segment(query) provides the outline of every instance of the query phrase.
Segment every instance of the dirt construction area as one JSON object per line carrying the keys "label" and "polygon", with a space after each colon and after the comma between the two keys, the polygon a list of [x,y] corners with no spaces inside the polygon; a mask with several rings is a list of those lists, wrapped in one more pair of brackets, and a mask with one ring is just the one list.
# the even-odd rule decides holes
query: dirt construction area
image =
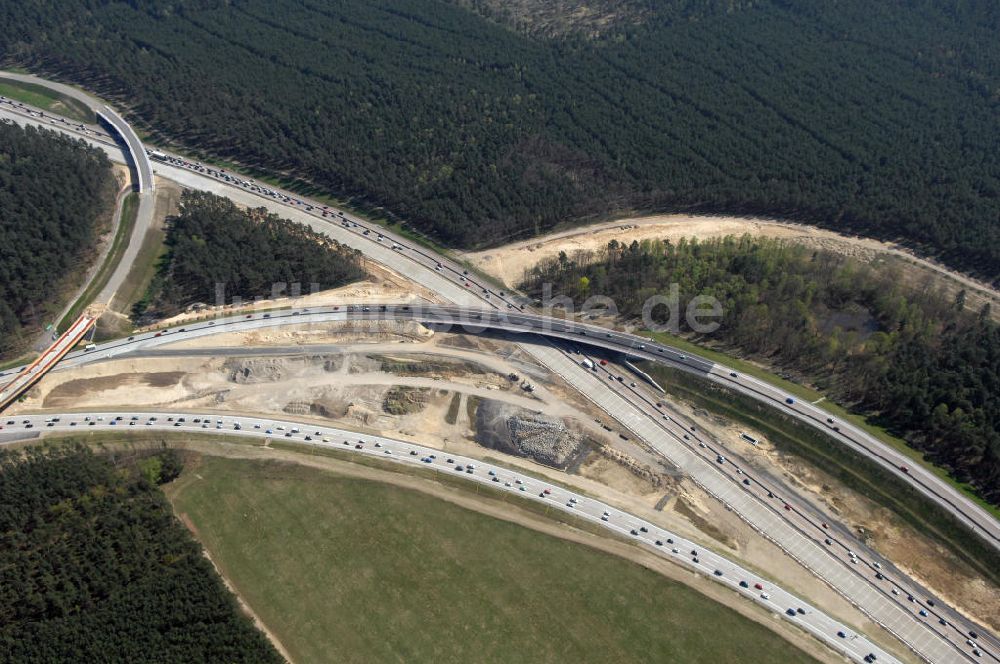
{"label": "dirt construction area", "polygon": [[[846,255],[865,262],[876,262],[897,269],[903,279],[916,286],[954,293],[966,288],[969,302],[977,308],[990,301],[994,317],[1000,319],[1000,294],[988,285],[947,270],[934,262],[916,257],[905,248],[870,239],[844,235],[804,225],[749,218],[677,215],[664,215],[603,223],[569,230],[489,250],[467,254],[463,257],[480,269],[513,285],[521,281],[525,272],[540,261],[558,256],[564,250],[571,258],[575,253],[598,250],[614,239],[622,243],[655,239],[677,241],[684,237],[705,239],[744,234],[776,238]],[[906,573],[917,579],[975,619],[1000,630],[1000,589],[980,576],[974,570],[887,511],[851,491],[826,474],[791,457],[777,453],[764,439],[757,449],[740,442],[740,429],[713,417],[716,421],[716,437],[730,442],[747,460],[782,480],[815,503],[824,507],[861,539],[895,563]],[[692,522],[698,522],[698,509],[692,509],[689,501],[674,503]],[[677,403],[673,405],[690,417],[696,416],[692,409]],[[696,418],[704,423],[709,420],[709,413],[699,412]],[[711,532],[711,527],[702,522],[701,530]]]}
{"label": "dirt construction area", "polygon": [[556,257],[563,251],[571,257],[577,252],[593,251],[604,247],[612,240],[627,244],[636,241],[657,239],[675,242],[683,238],[711,239],[732,235],[749,235],[780,239],[849,256],[868,263],[878,261],[899,269],[903,279],[917,288],[940,288],[949,298],[962,289],[967,289],[967,302],[970,308],[978,309],[987,302],[992,303],[993,316],[1000,320],[1000,293],[988,284],[949,270],[931,260],[918,257],[904,247],[872,239],[846,235],[805,225],[756,218],[682,215],[674,214],[625,219],[576,228],[478,252],[466,253],[462,257],[474,266],[514,287],[521,283],[526,271],[544,259]]}
{"label": "dirt construction area", "polygon": [[[417,324],[374,321],[290,326],[185,341],[135,355],[51,373],[17,407],[17,411],[89,411],[125,408],[162,411],[254,413],[250,419],[266,422],[268,416],[321,423],[365,433],[382,434],[438,447],[444,452],[475,455],[491,463],[519,468],[575,487],[726,554],[736,556],[767,578],[776,579],[856,628],[878,635],[880,631],[831,589],[820,582],[641,443],[621,438],[616,423],[592,411],[591,403],[541,367],[516,344],[501,338],[435,332]],[[893,649],[892,640],[883,635],[884,646]]]}

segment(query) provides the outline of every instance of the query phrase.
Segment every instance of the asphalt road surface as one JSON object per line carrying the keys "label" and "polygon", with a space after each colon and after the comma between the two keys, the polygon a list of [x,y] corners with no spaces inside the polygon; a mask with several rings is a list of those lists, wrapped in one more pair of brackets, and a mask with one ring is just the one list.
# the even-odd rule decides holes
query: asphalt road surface
{"label": "asphalt road surface", "polygon": [[[118,134],[126,148],[127,155],[108,134],[99,134],[93,129],[75,127],[76,123],[66,121],[60,122],[56,116],[33,109],[34,116],[26,116],[37,121],[32,124],[86,137],[91,143],[109,151],[110,156],[127,164],[135,171],[139,200],[136,220],[131,236],[119,262],[105,286],[95,299],[97,303],[109,304],[113,296],[121,286],[138,254],[144,238],[152,223],[155,207],[153,169],[146,151],[137,135],[128,123],[121,118],[115,110],[101,101],[71,86],[53,82],[30,75],[0,72],[6,78],[43,86],[57,91],[82,102],[103,118]],[[25,114],[8,103],[0,106],[3,116],[24,121]],[[109,143],[115,147],[109,150]],[[22,109],[30,108],[21,104]]]}
{"label": "asphalt road surface", "polygon": [[[365,319],[409,319],[461,331],[463,322],[470,330],[495,329],[511,332],[530,353],[548,353],[547,364],[563,377],[578,369],[584,374],[575,383],[595,404],[670,460],[673,464],[793,557],[929,661],[979,661],[966,642],[970,631],[980,634],[983,644],[977,648],[984,657],[998,661],[995,637],[969,621],[856,539],[848,529],[838,526],[833,517],[798,499],[791,489],[768,477],[755,476],[737,453],[699,434],[699,427],[669,410],[669,404],[649,398],[634,380],[601,366],[600,359],[635,352],[627,335],[615,336],[603,328],[562,321],[554,322],[529,314],[437,306],[353,306],[291,309],[232,316],[134,335],[128,339],[101,344],[94,350],[73,353],[64,360],[61,369],[164,347],[176,341],[203,338],[219,333],[296,324],[302,325]],[[660,357],[660,347],[643,339],[644,351],[668,365],[682,361],[678,358]],[[581,366],[583,357],[591,357],[595,369],[589,371]],[[556,346],[541,338],[538,332],[550,335]],[[710,370],[710,364],[700,364],[700,371]]]}
{"label": "asphalt road surface", "polygon": [[[549,343],[529,343],[525,348],[639,437],[650,443],[675,465],[690,473],[693,479],[798,560],[929,661],[956,661],[956,656],[975,662],[968,645],[951,629],[942,634],[932,622],[882,593],[872,580],[846,576],[828,547],[817,546],[783,519],[777,517],[745,492],[734,494],[731,486],[718,484],[712,464],[687,455],[688,450],[672,437],[664,437],[662,426],[639,393],[616,386],[611,390],[597,389],[592,374]],[[360,219],[238,176],[175,157],[170,157],[155,167],[160,174],[189,187],[213,191],[244,204],[267,207],[287,217],[297,220],[365,252],[368,256],[458,304],[518,312],[525,303],[518,295],[502,292],[455,263]],[[765,382],[731,374],[727,367],[681,356],[682,352],[662,346],[656,352],[678,355],[671,360],[680,369],[696,372],[776,406],[807,423],[822,429],[890,467],[928,496],[945,506],[998,546],[997,524],[987,513],[932,474],[918,467],[901,469],[909,460],[879,441],[841,420],[826,421],[826,414],[810,404],[801,404]],[[631,343],[630,355],[644,357],[648,351],[637,346],[646,341],[612,332],[608,344]],[[37,119],[15,114],[19,120],[40,124]],[[985,655],[996,660],[991,648]],[[87,136],[100,145],[100,137]]]}
{"label": "asphalt road surface", "polygon": [[14,431],[20,434],[89,432],[98,430],[127,432],[134,429],[216,434],[292,442],[378,458],[419,467],[462,478],[523,499],[542,503],[605,529],[614,534],[633,541],[644,548],[717,582],[801,628],[852,661],[860,662],[873,653],[879,662],[900,662],[860,634],[829,616],[788,591],[730,560],[643,519],[597,500],[526,474],[459,455],[446,455],[439,450],[389,438],[368,435],[307,423],[258,417],[210,416],[198,413],[138,412],[66,413],[55,415],[21,416],[3,421],[5,436]]}

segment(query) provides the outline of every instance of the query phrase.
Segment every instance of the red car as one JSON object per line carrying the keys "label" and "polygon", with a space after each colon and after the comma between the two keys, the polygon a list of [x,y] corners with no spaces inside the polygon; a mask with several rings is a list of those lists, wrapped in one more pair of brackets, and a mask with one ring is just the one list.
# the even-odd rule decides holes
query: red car
{"label": "red car", "polygon": [[908,467],[904,465],[902,465],[901,467],[900,465],[900,470],[905,473],[908,473]]}
{"label": "red car", "polygon": [[754,584],[754,588],[758,590],[763,590],[763,588],[762,584],[758,582]]}

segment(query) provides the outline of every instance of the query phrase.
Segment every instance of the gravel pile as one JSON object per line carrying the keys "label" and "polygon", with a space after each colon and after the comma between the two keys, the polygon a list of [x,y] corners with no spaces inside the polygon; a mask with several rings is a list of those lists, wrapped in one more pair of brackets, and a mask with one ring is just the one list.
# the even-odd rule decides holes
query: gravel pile
{"label": "gravel pile", "polygon": [[569,462],[581,449],[582,436],[569,430],[561,420],[538,414],[507,404],[492,400],[484,400],[477,409],[476,426],[476,441],[485,447],[518,456],[527,457],[556,468],[565,468]]}

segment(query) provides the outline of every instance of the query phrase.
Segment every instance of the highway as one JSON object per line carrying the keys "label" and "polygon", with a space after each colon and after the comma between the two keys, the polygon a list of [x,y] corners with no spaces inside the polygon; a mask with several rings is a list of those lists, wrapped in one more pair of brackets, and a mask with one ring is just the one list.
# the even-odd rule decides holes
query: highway
{"label": "highway", "polygon": [[659,526],[593,498],[569,490],[528,474],[489,464],[461,455],[446,455],[437,449],[379,436],[374,436],[292,420],[255,417],[212,416],[196,413],[137,412],[65,413],[54,415],[19,416],[16,420],[4,420],[4,435],[13,431],[23,434],[37,433],[54,434],[126,431],[133,428],[175,432],[193,432],[286,442],[338,450],[350,455],[363,455],[459,477],[520,499],[538,502],[590,523],[717,582],[797,626],[855,663],[874,653],[878,662],[899,663],[897,659],[848,626],[839,622],[783,588],[728,559]]}
{"label": "highway", "polygon": [[[905,576],[883,558],[860,543],[848,530],[837,525],[834,518],[797,499],[793,491],[769,478],[754,478],[736,453],[698,435],[696,425],[670,413],[667,404],[648,398],[631,380],[602,367],[599,360],[617,355],[645,354],[653,360],[675,367],[687,359],[672,355],[662,346],[642,339],[640,349],[628,335],[593,326],[509,310],[504,311],[431,305],[370,306],[350,305],[299,310],[287,309],[232,316],[151,331],[100,345],[93,351],[74,352],[63,362],[66,368],[165,346],[175,342],[222,333],[296,324],[304,325],[355,320],[414,320],[443,329],[476,333],[488,330],[527,335],[521,346],[534,353],[551,352],[546,362],[561,376],[582,368],[577,350],[589,352],[596,366],[575,383],[599,407],[657,450],[685,473],[814,573],[919,652],[936,651],[938,656],[929,661],[952,661],[955,654],[972,652],[965,642],[970,631],[983,635],[982,653],[998,662],[995,638]],[[687,370],[708,372],[712,365],[699,359]],[[929,634],[953,645],[949,655],[938,640],[928,640]],[[556,342],[559,346],[530,341],[533,336]],[[727,461],[718,463],[720,453]]]}
{"label": "highway", "polygon": [[[4,104],[3,116],[22,119],[26,116],[35,120],[33,124],[85,137],[89,142],[108,151],[111,157],[119,156],[133,169],[136,179],[135,185],[139,196],[139,201],[135,224],[124,253],[104,288],[96,297],[96,303],[110,304],[111,300],[126,278],[138,254],[145,236],[153,222],[155,206],[153,169],[147,153],[138,136],[128,123],[110,106],[78,89],[68,85],[57,83],[31,75],[0,71],[2,77],[46,87],[78,100],[88,106],[109,127],[118,135],[120,141],[115,141],[107,134],[100,134],[95,129],[58,119],[54,115],[20,104],[18,108],[11,104]],[[125,145],[125,152],[120,151],[121,143]],[[109,141],[116,149],[109,150]]]}
{"label": "highway", "polygon": [[[457,304],[495,308],[501,311],[519,310],[526,305],[526,299],[514,293],[502,291],[452,261],[371,223],[256,182],[175,157],[167,164],[157,164],[166,177],[193,188],[206,189],[248,205],[261,205],[262,200],[287,208],[279,211],[347,245],[361,250],[375,260]],[[675,359],[675,368],[693,372],[776,408],[861,453],[911,484],[926,497],[937,503],[996,548],[1000,550],[1000,523],[987,511],[932,472],[852,423],[752,376],[734,376],[735,370],[725,365],[713,363],[668,346],[660,346],[665,354]],[[644,337],[611,331],[609,339],[620,346],[628,345],[630,354],[647,359],[661,359],[638,348],[649,343]],[[548,317],[554,324],[561,319]],[[586,330],[594,326],[580,326]]]}
{"label": "highway", "polygon": [[14,401],[58,363],[85,335],[97,321],[84,313],[39,356],[34,362],[14,372],[0,376],[0,412]]}
{"label": "highway", "polygon": [[[870,578],[858,583],[857,574],[845,570],[842,560],[791,525],[786,515],[777,515],[756,497],[740,490],[716,470],[712,462],[694,455],[673,436],[666,435],[656,414],[651,412],[641,395],[616,386],[611,390],[598,388],[599,380],[550,344],[528,343],[526,349],[682,470],[760,531],[929,661],[954,661],[958,655],[975,662],[961,639],[950,633],[939,634],[934,626],[914,617],[915,612],[886,595]],[[459,304],[518,312],[525,303],[521,297],[499,291],[455,263],[357,218],[238,176],[168,155],[165,163],[155,165],[160,174],[192,188],[210,190],[245,204],[267,207],[297,221],[301,221],[347,245],[361,249],[373,259]],[[667,346],[653,346],[645,339],[594,327],[606,336],[597,345],[615,351],[665,362],[747,393],[827,432],[887,465],[928,496],[950,508],[973,527],[997,541],[996,524],[991,517],[936,477],[915,465],[907,474],[898,467],[908,461],[892,449],[842,420],[826,421],[826,413],[808,404],[786,403],[789,396],[759,380],[733,375],[726,367],[687,357]],[[567,328],[547,335],[561,340],[582,330]]]}
{"label": "highway", "polygon": [[0,71],[0,77],[45,87],[82,102],[118,134],[122,142],[126,145],[131,166],[135,169],[137,176],[137,190],[141,193],[152,192],[154,187],[152,167],[141,141],[129,124],[113,109],[102,101],[72,86],[55,82],[32,75]]}

